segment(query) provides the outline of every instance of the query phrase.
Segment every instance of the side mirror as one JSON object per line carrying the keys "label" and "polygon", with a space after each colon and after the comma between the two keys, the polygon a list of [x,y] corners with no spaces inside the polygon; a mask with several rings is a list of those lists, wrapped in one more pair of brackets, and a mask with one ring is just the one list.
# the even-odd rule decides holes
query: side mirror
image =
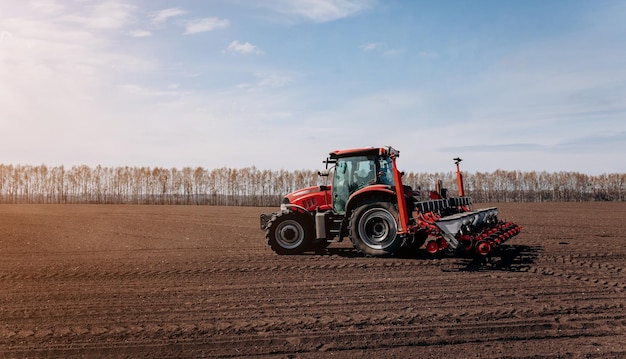
{"label": "side mirror", "polygon": [[332,159],[329,157],[327,157],[325,161],[321,161],[325,164],[327,170],[329,166],[329,164],[332,165],[337,163],[337,161],[336,159]]}

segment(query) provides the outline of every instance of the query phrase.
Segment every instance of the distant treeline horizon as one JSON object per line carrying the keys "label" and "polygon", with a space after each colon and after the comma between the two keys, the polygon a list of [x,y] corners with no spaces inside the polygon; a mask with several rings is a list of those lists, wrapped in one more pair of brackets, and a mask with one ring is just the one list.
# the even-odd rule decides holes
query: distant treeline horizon
{"label": "distant treeline horizon", "polygon": [[[92,167],[84,165],[67,167],[63,166],[0,165],[0,204],[162,204],[245,206],[278,206],[282,197],[288,193],[304,187],[329,184],[327,178],[318,176],[317,170],[262,170],[255,167],[206,169],[202,167],[165,168],[161,167]],[[589,175],[577,172],[515,171],[497,170],[492,172],[463,172],[466,196],[472,197],[474,203],[499,202],[609,201],[626,201],[626,173],[610,173],[598,175]],[[405,172],[403,183],[421,191],[422,199],[427,199],[429,191],[434,189],[439,179],[453,197],[457,194],[456,172]]]}

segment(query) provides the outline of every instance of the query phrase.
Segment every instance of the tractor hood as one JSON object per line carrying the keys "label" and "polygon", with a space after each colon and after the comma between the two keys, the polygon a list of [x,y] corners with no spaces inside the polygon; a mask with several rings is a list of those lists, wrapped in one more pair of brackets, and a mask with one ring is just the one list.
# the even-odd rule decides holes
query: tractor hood
{"label": "tractor hood", "polygon": [[291,204],[300,206],[310,211],[314,210],[319,207],[326,207],[331,205],[331,186],[312,186],[295,191],[288,194],[282,199],[282,204]]}

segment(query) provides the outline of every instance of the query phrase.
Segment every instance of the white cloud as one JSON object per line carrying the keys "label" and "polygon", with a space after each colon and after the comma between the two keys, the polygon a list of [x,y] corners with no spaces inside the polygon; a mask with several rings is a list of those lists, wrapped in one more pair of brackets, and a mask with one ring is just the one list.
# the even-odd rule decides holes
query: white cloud
{"label": "white cloud", "polygon": [[186,29],[184,34],[194,34],[203,32],[214,31],[212,30],[227,28],[229,25],[229,21],[226,19],[221,19],[214,17],[206,18],[191,20],[186,23]]}
{"label": "white cloud", "polygon": [[368,43],[366,44],[360,46],[360,47],[363,51],[367,52],[375,50],[381,46],[383,44],[379,43]]}
{"label": "white cloud", "polygon": [[252,54],[257,54],[261,52],[257,49],[257,47],[248,42],[242,43],[237,40],[235,40],[231,42],[227,48],[227,51],[241,54],[245,55]]}
{"label": "white cloud", "polygon": [[161,23],[167,21],[169,18],[178,16],[183,15],[187,13],[188,12],[183,9],[177,8],[170,8],[166,9],[163,9],[155,12],[150,15],[150,17],[154,23]]}
{"label": "white cloud", "polygon": [[372,6],[372,1],[368,0],[300,0],[296,1],[290,0],[269,0],[261,2],[261,5],[288,16],[305,18],[315,22],[325,22],[332,21],[351,16],[367,9]]}
{"label": "white cloud", "polygon": [[145,30],[133,30],[128,33],[131,37],[139,38],[144,37],[149,37],[153,34],[149,31]]}

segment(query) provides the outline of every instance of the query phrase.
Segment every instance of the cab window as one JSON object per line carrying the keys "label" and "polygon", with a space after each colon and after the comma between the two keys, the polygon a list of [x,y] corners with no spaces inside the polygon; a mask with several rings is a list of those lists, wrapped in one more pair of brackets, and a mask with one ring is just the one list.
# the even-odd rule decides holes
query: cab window
{"label": "cab window", "polygon": [[336,213],[345,214],[345,205],[350,195],[360,189],[370,184],[376,183],[376,176],[375,159],[364,156],[355,156],[357,157],[342,158],[338,160],[333,179],[333,208]]}

